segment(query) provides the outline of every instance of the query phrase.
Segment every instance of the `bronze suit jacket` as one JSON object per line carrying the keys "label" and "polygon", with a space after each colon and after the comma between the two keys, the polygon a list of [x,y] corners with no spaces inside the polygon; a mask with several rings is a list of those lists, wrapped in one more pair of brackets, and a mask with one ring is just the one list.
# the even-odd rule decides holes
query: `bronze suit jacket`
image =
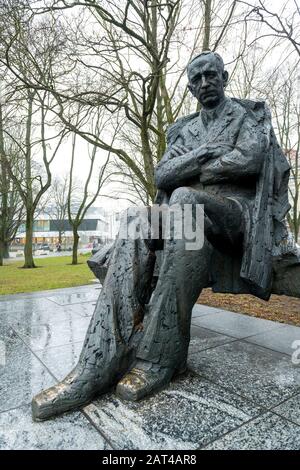
{"label": "bronze suit jacket", "polygon": [[[204,190],[218,190],[224,195],[235,199],[242,207],[245,227],[242,256],[233,256],[214,250],[211,266],[210,284],[215,292],[251,293],[266,300],[270,297],[272,286],[272,268],[273,258],[287,238],[285,217],[289,209],[288,194],[289,165],[277,142],[272,126],[270,113],[265,103],[247,100],[227,99],[223,109],[205,126],[198,112],[182,118],[168,128],[167,137],[168,148],[157,168],[170,158],[169,152],[173,145],[181,144],[194,148],[206,143],[231,144],[232,150],[219,157],[205,163],[198,178]],[[158,190],[157,203],[166,202],[172,191],[165,188]],[[242,188],[248,179],[252,179],[253,191]]]}

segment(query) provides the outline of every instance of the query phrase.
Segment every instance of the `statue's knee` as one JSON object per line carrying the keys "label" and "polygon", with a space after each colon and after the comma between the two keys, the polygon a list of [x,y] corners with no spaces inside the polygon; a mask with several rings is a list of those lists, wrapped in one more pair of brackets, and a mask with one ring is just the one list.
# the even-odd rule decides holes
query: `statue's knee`
{"label": "statue's knee", "polygon": [[171,205],[178,204],[187,204],[195,202],[194,199],[191,188],[187,187],[180,187],[175,189],[172,193],[169,204]]}
{"label": "statue's knee", "polygon": [[203,204],[203,205],[209,202],[209,198],[206,192],[204,191],[194,190],[193,188],[187,187],[180,187],[176,189],[175,189],[172,194],[170,200],[170,205],[175,204]]}

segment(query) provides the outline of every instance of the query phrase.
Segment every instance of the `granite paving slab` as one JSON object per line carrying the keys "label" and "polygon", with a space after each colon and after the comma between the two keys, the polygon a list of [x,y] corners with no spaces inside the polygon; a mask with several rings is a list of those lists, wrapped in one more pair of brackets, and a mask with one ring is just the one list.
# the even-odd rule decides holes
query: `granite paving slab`
{"label": "granite paving slab", "polygon": [[192,311],[192,317],[200,317],[216,313],[219,313],[223,311],[222,309],[215,308],[200,304],[195,304]]}
{"label": "granite paving slab", "polygon": [[300,413],[300,366],[292,363],[290,354],[294,349],[287,349],[292,341],[300,339],[300,328],[250,317],[197,304],[193,310],[189,364],[192,371],[174,380],[166,389],[147,399],[134,403],[122,401],[113,393],[101,397],[85,408],[89,420],[80,412],[70,413],[43,423],[34,423],[31,419],[29,404],[33,395],[62,379],[76,365],[95,304],[100,292],[94,285],[81,288],[62,289],[39,293],[0,297],[0,449],[108,449],[110,444],[117,449],[176,449],[217,448],[299,449]]}
{"label": "granite paving slab", "polygon": [[264,332],[247,339],[247,341],[252,343],[266,347],[271,349],[277,351],[287,354],[291,356],[295,350],[295,347],[293,347],[294,342],[298,340],[298,350],[300,346],[300,327],[284,324],[281,328],[277,328],[274,330]]}
{"label": "granite paving slab", "polygon": [[76,312],[57,305],[45,299],[39,299],[39,302],[34,302],[34,305],[27,304],[22,311],[18,309],[0,313],[0,322],[15,327],[27,327],[30,325],[49,324],[64,321],[70,321],[71,318],[79,317]]}
{"label": "granite paving slab", "polygon": [[213,450],[300,450],[300,427],[293,423],[275,414],[269,412],[265,414],[229,433],[225,436],[206,447],[206,449]]}
{"label": "granite paving slab", "polygon": [[45,309],[50,309],[55,310],[55,307],[51,301],[46,298],[26,298],[22,299],[9,301],[0,301],[0,314],[1,316],[5,315],[10,316],[17,312],[20,316],[24,312],[32,311],[36,310],[37,311]]}
{"label": "granite paving slab", "polygon": [[74,342],[82,341],[84,338],[90,321],[90,317],[84,317],[71,315],[69,320],[59,322],[39,324],[29,324],[26,326],[15,326],[14,328],[27,345],[34,351],[36,351],[44,349],[63,345]]}
{"label": "granite paving slab", "polygon": [[52,374],[56,377],[58,381],[64,379],[65,377],[74,367],[77,364],[82,347],[83,341],[72,343],[62,346],[44,349],[40,351],[36,351],[36,355]]}
{"label": "granite paving slab", "polygon": [[0,450],[56,450],[109,450],[110,448],[108,444],[89,422],[82,413],[78,412],[69,413],[57,418],[42,422],[32,422],[30,406],[23,406],[16,409],[0,413]]}
{"label": "granite paving slab", "polygon": [[272,411],[292,421],[296,424],[300,426],[300,394],[298,394],[280,404],[276,407],[272,409]]}
{"label": "granite paving slab", "polygon": [[188,363],[190,368],[202,376],[207,378],[218,384],[246,397],[256,403],[267,408],[275,405],[290,397],[299,391],[300,393],[300,367],[293,365],[290,359],[285,355],[265,348],[241,341],[236,341],[213,348],[191,354]]}
{"label": "granite paving slab", "polygon": [[39,360],[34,355],[30,350],[18,336],[12,328],[8,329],[0,325],[0,338],[5,347],[5,355],[4,360],[0,364],[0,411],[8,410],[30,402],[33,395],[54,384],[55,380]]}
{"label": "granite paving slab", "polygon": [[208,315],[192,318],[192,324],[215,331],[219,333],[242,339],[260,333],[264,331],[282,327],[283,325],[277,322],[270,321],[236,313],[225,311],[217,312],[212,315]]}
{"label": "granite paving slab", "polygon": [[228,342],[236,341],[236,339],[229,336],[223,335],[210,330],[192,325],[191,330],[191,338],[189,348],[189,354],[191,354],[203,350],[215,347],[219,345],[224,344]]}
{"label": "granite paving slab", "polygon": [[53,289],[42,291],[38,291],[19,293],[16,294],[0,295],[0,304],[4,301],[9,301],[9,302],[17,300],[26,299],[44,298],[53,295],[58,295],[62,294],[63,295],[73,293],[84,292],[88,292],[93,290],[96,286],[89,284],[81,286],[77,286],[66,288]]}
{"label": "granite paving slab", "polygon": [[93,314],[95,309],[96,303],[96,301],[92,301],[90,302],[86,302],[78,304],[68,305],[64,307],[64,311],[67,313],[75,314],[86,317],[91,317]]}
{"label": "granite paving slab", "polygon": [[190,373],[175,380],[164,390],[149,398],[138,402],[130,402],[122,401],[113,394],[108,394],[95,401],[84,409],[96,426],[116,449],[154,449],[166,450],[195,449],[202,445],[204,445],[261,413],[261,409],[238,396]]}
{"label": "granite paving slab", "polygon": [[81,292],[66,294],[56,295],[52,295],[46,298],[49,300],[59,305],[68,305],[77,304],[82,302],[86,302],[95,301],[99,298],[100,289],[97,289],[93,288],[93,290],[86,292]]}

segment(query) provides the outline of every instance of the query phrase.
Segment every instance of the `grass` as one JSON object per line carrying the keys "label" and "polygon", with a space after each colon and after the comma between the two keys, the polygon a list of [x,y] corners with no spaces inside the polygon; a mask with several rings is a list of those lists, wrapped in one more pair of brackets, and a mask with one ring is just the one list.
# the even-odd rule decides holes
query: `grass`
{"label": "grass", "polygon": [[79,264],[75,266],[71,266],[71,256],[55,257],[44,258],[35,260],[37,269],[21,269],[25,261],[10,261],[0,268],[0,295],[30,292],[36,291],[70,287],[88,284],[94,276],[86,264],[87,259],[90,257],[90,254],[78,255]]}
{"label": "grass", "polygon": [[[79,265],[75,266],[71,266],[71,256],[55,257],[44,258],[36,260],[37,269],[21,269],[24,261],[10,261],[4,266],[0,268],[0,295],[11,294],[78,286],[90,283],[93,275],[86,263],[91,254],[79,255]],[[199,303],[262,318],[300,326],[300,299],[291,297],[272,295],[269,302],[266,302],[249,295],[213,294],[211,289],[204,289],[198,300]]]}

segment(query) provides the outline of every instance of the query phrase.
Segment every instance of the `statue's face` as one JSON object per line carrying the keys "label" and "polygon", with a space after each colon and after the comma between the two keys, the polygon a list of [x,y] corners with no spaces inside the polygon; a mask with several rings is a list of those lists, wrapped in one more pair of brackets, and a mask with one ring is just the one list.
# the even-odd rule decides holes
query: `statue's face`
{"label": "statue's face", "polygon": [[212,53],[204,56],[201,56],[193,61],[188,67],[188,78],[189,82],[188,86],[191,92],[200,102],[204,108],[215,108],[224,98],[224,87],[227,82],[228,76],[227,72],[221,70],[221,68],[218,64],[214,55]]}

